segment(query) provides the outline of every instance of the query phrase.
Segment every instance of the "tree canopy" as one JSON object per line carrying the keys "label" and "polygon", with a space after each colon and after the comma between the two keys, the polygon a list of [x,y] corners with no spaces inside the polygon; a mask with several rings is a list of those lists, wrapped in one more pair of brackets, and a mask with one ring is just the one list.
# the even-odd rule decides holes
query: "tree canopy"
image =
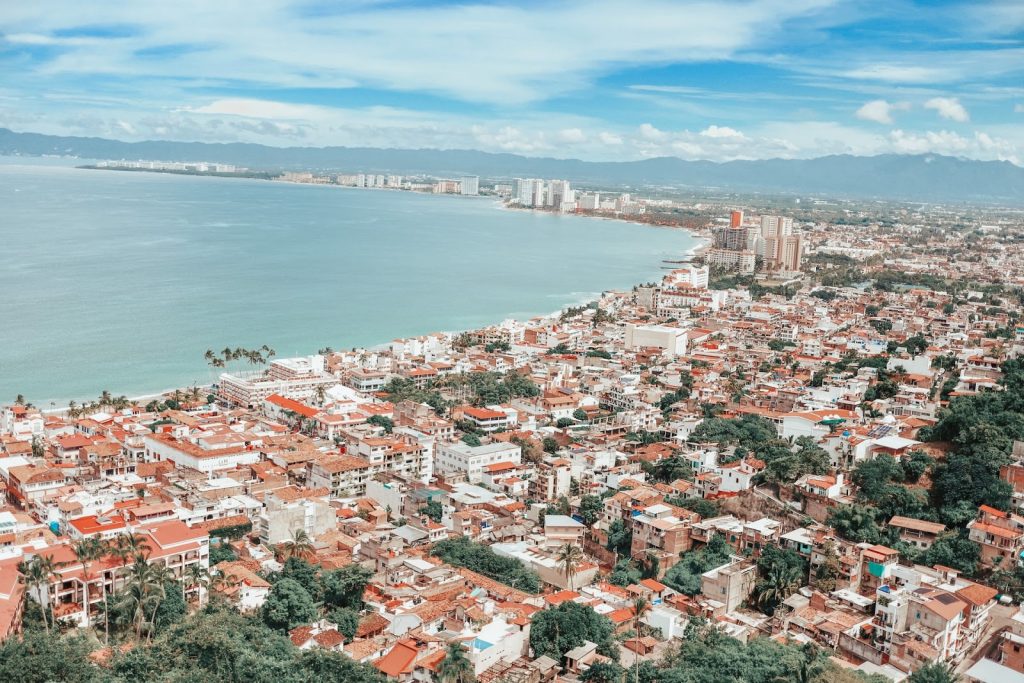
{"label": "tree canopy", "polygon": [[557,606],[534,614],[531,623],[530,643],[535,656],[548,655],[560,663],[566,652],[588,641],[598,644],[598,652],[617,659],[617,648],[614,641],[614,626],[610,620],[594,611],[591,607],[572,602],[564,602]]}
{"label": "tree canopy", "polygon": [[540,580],[536,573],[527,569],[518,561],[512,558],[497,555],[487,546],[475,543],[464,537],[442,540],[434,545],[431,551],[431,555],[439,557],[447,563],[474,571],[506,585],[525,592],[534,593],[540,591]]}

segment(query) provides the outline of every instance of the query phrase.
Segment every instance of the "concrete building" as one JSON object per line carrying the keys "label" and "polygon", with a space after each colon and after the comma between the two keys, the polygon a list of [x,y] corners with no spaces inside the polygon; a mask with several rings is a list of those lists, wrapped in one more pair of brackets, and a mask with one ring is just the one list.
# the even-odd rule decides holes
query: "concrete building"
{"label": "concrete building", "polygon": [[307,463],[307,482],[309,486],[327,488],[330,492],[331,497],[342,498],[361,496],[366,493],[367,482],[370,478],[371,466],[367,460],[358,457],[346,455],[337,455],[314,460]]}
{"label": "concrete building", "polygon": [[544,519],[545,546],[549,548],[556,548],[568,543],[575,545],[581,545],[586,526],[569,516],[563,515],[546,515]]}
{"label": "concrete building", "polygon": [[301,491],[292,487],[267,492],[264,501],[264,510],[255,521],[254,529],[259,535],[262,542],[266,544],[276,544],[291,539],[296,531],[305,531],[308,536],[313,539],[336,528],[337,518],[335,510],[327,502],[325,498],[310,491]]}
{"label": "concrete building", "polygon": [[685,355],[687,351],[687,330],[682,328],[659,325],[640,325],[630,324],[626,326],[625,339],[625,349],[630,350],[636,350],[646,348],[659,348],[675,355]]}
{"label": "concrete building", "polygon": [[465,195],[474,196],[479,194],[479,176],[463,176],[460,181],[460,194]]}
{"label": "concrete building", "polygon": [[469,482],[476,483],[481,481],[485,466],[497,463],[508,462],[521,465],[521,448],[516,444],[499,442],[477,446],[471,446],[461,442],[451,444],[438,444],[435,462],[435,471],[440,474],[465,474]]}
{"label": "concrete building", "polygon": [[701,592],[707,599],[721,604],[723,613],[728,613],[736,610],[752,593],[755,587],[757,571],[756,564],[751,560],[739,557],[733,557],[728,563],[703,573],[701,579]]}

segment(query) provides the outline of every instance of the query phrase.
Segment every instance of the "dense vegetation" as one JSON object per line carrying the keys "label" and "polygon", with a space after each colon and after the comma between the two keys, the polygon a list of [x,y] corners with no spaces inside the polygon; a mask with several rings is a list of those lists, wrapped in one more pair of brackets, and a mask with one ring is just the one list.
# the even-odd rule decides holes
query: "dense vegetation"
{"label": "dense vegetation", "polygon": [[540,580],[536,573],[527,569],[519,562],[512,558],[498,556],[487,546],[475,543],[464,537],[439,541],[432,548],[431,555],[439,557],[448,564],[466,568],[513,588],[530,593],[537,593],[540,589]]}
{"label": "dense vegetation", "polygon": [[594,611],[591,607],[572,602],[566,602],[555,607],[533,614],[531,622],[530,644],[536,656],[547,655],[560,662],[568,651],[588,641],[598,644],[598,653],[618,659],[618,650],[613,637],[614,627],[610,620]]}
{"label": "dense vegetation", "polygon": [[751,455],[765,462],[766,468],[764,476],[767,481],[775,483],[791,483],[806,474],[822,474],[827,471],[829,464],[828,454],[809,437],[800,437],[791,443],[778,437],[775,425],[765,418],[753,415],[744,415],[738,418],[727,418],[713,417],[703,420],[691,434],[690,441],[698,443],[717,443],[719,448],[736,447],[731,457],[722,455],[719,460],[726,462]]}
{"label": "dense vegetation", "polygon": [[539,395],[540,390],[530,379],[513,371],[503,374],[492,372],[478,372],[440,377],[429,382],[423,387],[418,387],[414,381],[397,377],[391,379],[383,389],[389,401],[396,403],[405,400],[429,404],[438,414],[443,414],[454,404],[444,396],[444,392],[467,397],[470,403],[478,406],[503,403],[517,397],[531,397]]}
{"label": "dense vegetation", "polygon": [[600,667],[595,673],[583,676],[589,683],[619,683],[623,680],[641,683],[884,683],[888,680],[879,676],[868,677],[855,671],[843,669],[829,662],[827,653],[812,645],[782,644],[767,638],[757,638],[745,644],[722,633],[718,629],[699,618],[690,621],[677,648],[671,649],[661,661],[646,661],[627,670],[617,664]]}
{"label": "dense vegetation", "polygon": [[172,625],[155,638],[151,645],[139,644],[114,656],[108,668],[97,667],[89,661],[88,654],[100,645],[85,636],[48,634],[30,626],[23,640],[9,639],[0,646],[0,680],[27,683],[47,683],[54,681],[93,683],[147,683],[154,681],[199,683],[203,681],[287,683],[330,681],[353,683],[384,683],[385,679],[375,668],[355,662],[344,654],[317,649],[301,652],[286,636],[267,627],[259,618],[243,616],[220,600],[215,600],[200,611]]}
{"label": "dense vegetation", "polygon": [[733,553],[733,549],[721,535],[715,534],[706,546],[697,550],[692,550],[683,554],[678,563],[669,569],[661,580],[664,584],[684,594],[692,596],[701,592],[701,574],[714,568],[726,564]]}

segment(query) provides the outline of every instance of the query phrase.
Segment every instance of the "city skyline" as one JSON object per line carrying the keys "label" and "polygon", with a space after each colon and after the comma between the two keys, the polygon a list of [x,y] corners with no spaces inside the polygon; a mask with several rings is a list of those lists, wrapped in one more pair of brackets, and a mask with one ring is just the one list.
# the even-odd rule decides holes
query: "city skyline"
{"label": "city skyline", "polygon": [[286,145],[463,148],[599,160],[623,160],[662,156],[721,161],[740,158],[811,157],[828,154],[933,153],[1024,163],[1024,89],[1021,85],[1024,8],[1013,2],[887,3],[884,8],[867,8],[851,2],[816,0],[783,3],[753,0],[741,3],[653,3],[638,11],[617,3],[465,4],[356,3],[342,7],[292,2],[160,8],[137,6],[98,8],[57,1],[7,7],[0,13],[0,127],[51,134]]}

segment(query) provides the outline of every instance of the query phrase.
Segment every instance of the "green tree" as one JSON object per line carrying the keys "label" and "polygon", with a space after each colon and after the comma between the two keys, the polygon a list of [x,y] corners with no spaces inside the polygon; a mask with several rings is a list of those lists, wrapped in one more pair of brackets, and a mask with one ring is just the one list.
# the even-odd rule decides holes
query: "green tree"
{"label": "green tree", "polygon": [[607,548],[613,551],[619,556],[624,556],[628,557],[631,553],[632,539],[632,529],[625,524],[620,518],[616,518],[610,523],[607,535]]}
{"label": "green tree", "polygon": [[581,499],[579,505],[579,514],[583,521],[588,526],[593,526],[598,520],[603,510],[603,501],[599,496],[593,495],[584,495]]}
{"label": "green tree", "polygon": [[289,631],[297,626],[312,622],[317,617],[317,610],[311,597],[304,587],[293,579],[284,578],[274,584],[261,610],[261,615],[264,621],[269,627],[283,631]]}
{"label": "green tree", "polygon": [[621,683],[625,680],[626,671],[623,667],[614,661],[604,662],[599,661],[591,665],[581,676],[579,680],[589,683]]}
{"label": "green tree", "polygon": [[597,644],[599,653],[617,657],[617,650],[613,640],[614,626],[608,619],[594,611],[591,607],[572,602],[566,602],[555,607],[535,613],[532,618],[530,638],[530,643],[535,656],[547,655],[559,662],[563,661],[565,653],[587,641]]}
{"label": "green tree", "polygon": [[443,507],[439,500],[435,499],[430,499],[424,506],[420,507],[419,512],[425,515],[435,523],[440,523],[443,515]]}
{"label": "green tree", "polygon": [[832,510],[828,518],[828,524],[833,527],[838,535],[850,541],[860,542],[879,543],[881,533],[876,521],[876,512],[873,508],[859,505],[843,505]]}
{"label": "green tree", "polygon": [[913,672],[907,680],[907,683],[955,683],[961,679],[953,670],[950,665],[938,662],[932,662],[925,665]]}
{"label": "green tree", "polygon": [[581,548],[573,543],[567,542],[559,548],[556,555],[556,559],[561,570],[566,579],[569,590],[574,590],[574,578],[577,572],[577,569],[584,559],[584,554]]}
{"label": "green tree", "polygon": [[377,426],[382,427],[387,434],[392,434],[394,427],[394,423],[392,419],[382,415],[373,415],[366,420],[366,423]]}
{"label": "green tree", "polygon": [[668,570],[662,579],[662,583],[684,594],[692,596],[701,592],[701,576],[704,572],[727,563],[734,550],[720,534],[714,534],[705,547],[684,553],[676,564]]}
{"label": "green tree", "polygon": [[336,624],[339,632],[345,637],[345,642],[348,643],[352,642],[358,630],[360,620],[360,616],[359,612],[353,609],[344,607],[330,609],[326,615],[328,620]]}
{"label": "green tree", "polygon": [[64,636],[28,628],[20,637],[7,638],[0,646],[0,680],[22,683],[49,683],[53,681],[66,681],[78,683],[99,683],[108,679],[103,672],[92,664],[88,656],[94,645],[84,635]]}
{"label": "green tree", "polygon": [[438,675],[441,683],[475,683],[476,679],[473,664],[466,655],[465,649],[461,643],[452,640],[448,646],[444,658],[438,668]]}
{"label": "green tree", "polygon": [[366,587],[373,575],[372,571],[358,564],[351,564],[336,570],[327,572],[323,576],[323,590],[324,602],[327,606],[348,608],[358,611],[364,607],[363,598]]}

